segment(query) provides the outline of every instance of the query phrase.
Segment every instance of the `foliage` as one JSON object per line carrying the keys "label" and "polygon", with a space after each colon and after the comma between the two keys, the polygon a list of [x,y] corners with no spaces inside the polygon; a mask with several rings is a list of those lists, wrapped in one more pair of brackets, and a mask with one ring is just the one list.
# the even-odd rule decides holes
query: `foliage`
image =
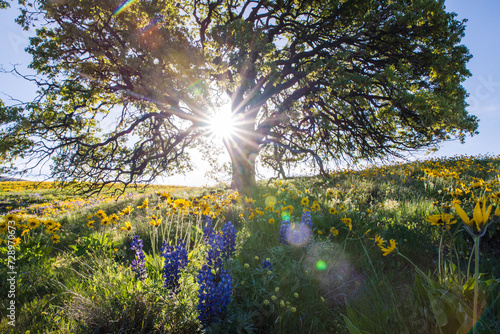
{"label": "foliage", "polygon": [[440,141],[476,133],[477,118],[466,113],[465,91],[461,84],[470,74],[464,65],[471,56],[460,41],[464,34],[464,22],[455,20],[455,14],[446,12],[444,2],[436,0],[398,1],[246,1],[132,1],[121,4],[115,1],[73,0],[58,1],[20,0],[21,12],[17,22],[24,28],[37,27],[27,50],[33,57],[30,67],[39,75],[25,78],[38,84],[39,94],[32,102],[9,106],[1,105],[0,153],[5,167],[19,156],[35,162],[53,158],[52,175],[64,182],[79,181],[88,190],[99,190],[109,184],[118,183],[126,185],[153,180],[161,175],[183,172],[192,168],[188,151],[203,144],[210,133],[210,120],[223,104],[230,103],[235,135],[223,141],[232,163],[233,185],[249,195],[249,187],[255,186],[255,162],[257,158],[284,178],[286,166],[305,159],[325,174],[329,161],[373,159],[433,145]]}
{"label": "foliage", "polygon": [[[145,196],[88,208],[72,218],[45,217],[36,222],[31,215],[7,214],[0,221],[15,221],[18,244],[12,248],[16,254],[17,287],[16,332],[70,333],[107,331],[196,333],[205,332],[291,333],[296,332],[333,333],[431,333],[468,333],[474,320],[474,304],[481,315],[475,327],[478,333],[494,333],[499,324],[500,304],[499,296],[498,240],[500,213],[499,193],[500,157],[483,156],[428,160],[405,164],[373,166],[360,170],[337,171],[326,178],[316,177],[268,181],[254,198],[242,197],[238,193],[192,190],[181,199],[166,193],[151,193]],[[280,242],[280,225],[283,220],[291,226],[308,226],[308,243]],[[130,267],[136,253],[129,249],[134,235],[141,239],[147,275],[143,281],[137,279]],[[466,228],[481,229],[480,261],[475,260],[472,240]],[[0,270],[0,290],[7,291],[7,271]],[[2,232],[2,253],[9,250],[8,233]],[[53,242],[47,229],[59,230],[60,242]],[[0,331],[13,329],[2,319]],[[167,277],[176,289],[165,287]],[[6,308],[7,298],[2,298],[2,313]],[[459,204],[465,215],[453,207]]]}

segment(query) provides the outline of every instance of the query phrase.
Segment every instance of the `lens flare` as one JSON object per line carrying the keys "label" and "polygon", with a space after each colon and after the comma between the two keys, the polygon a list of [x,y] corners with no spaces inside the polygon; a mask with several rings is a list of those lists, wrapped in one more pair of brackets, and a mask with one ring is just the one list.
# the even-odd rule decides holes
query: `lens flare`
{"label": "lens flare", "polygon": [[138,1],[139,0],[127,0],[121,4],[115,11],[113,14],[113,16],[117,16],[118,15],[124,11],[132,5]]}
{"label": "lens flare", "polygon": [[325,261],[321,260],[318,260],[316,264],[316,268],[321,271],[325,270],[327,269],[327,265]]}
{"label": "lens flare", "polygon": [[312,231],[307,225],[303,224],[291,224],[286,233],[286,238],[289,244],[293,245],[297,247],[302,247],[306,246],[310,242],[312,235]]}
{"label": "lens flare", "polygon": [[282,220],[285,221],[289,221],[290,219],[290,213],[287,211],[282,211],[281,216],[282,216]]}
{"label": "lens flare", "polygon": [[277,201],[276,197],[272,196],[267,196],[265,200],[265,203],[267,207],[274,207],[277,202]]}

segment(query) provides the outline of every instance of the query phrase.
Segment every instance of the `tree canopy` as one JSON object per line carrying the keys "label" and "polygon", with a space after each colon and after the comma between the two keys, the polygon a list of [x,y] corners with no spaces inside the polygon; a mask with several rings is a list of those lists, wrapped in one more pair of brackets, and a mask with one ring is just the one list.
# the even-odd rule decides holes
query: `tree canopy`
{"label": "tree canopy", "polygon": [[27,50],[33,57],[30,67],[39,74],[28,78],[38,85],[38,96],[34,101],[10,106],[1,105],[0,152],[5,163],[20,157],[34,161],[52,158],[52,176],[62,180],[90,181],[95,187],[112,182],[129,183],[152,180],[161,175],[180,172],[190,168],[189,149],[203,145],[210,130],[211,116],[226,100],[230,101],[235,130],[233,136],[223,139],[231,160],[234,187],[244,191],[255,185],[255,161],[257,157],[283,177],[286,163],[307,160],[314,162],[320,172],[325,172],[325,165],[333,161],[382,158],[430,146],[449,139],[464,140],[466,134],[476,134],[478,120],[466,111],[466,92],[461,83],[471,74],[465,66],[471,55],[461,43],[466,22],[455,20],[455,14],[446,12],[443,0],[130,0],[123,3],[113,0],[20,0],[21,9],[18,21],[24,28],[37,27]]}

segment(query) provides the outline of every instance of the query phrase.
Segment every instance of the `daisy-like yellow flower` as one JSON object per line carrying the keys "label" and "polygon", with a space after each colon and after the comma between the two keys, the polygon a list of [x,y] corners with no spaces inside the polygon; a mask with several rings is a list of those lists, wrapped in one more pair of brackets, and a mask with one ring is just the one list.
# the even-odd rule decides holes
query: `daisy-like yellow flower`
{"label": "daisy-like yellow flower", "polygon": [[383,248],[385,244],[385,240],[381,237],[378,235],[376,235],[374,239],[377,246]]}
{"label": "daisy-like yellow flower", "polygon": [[329,213],[333,215],[337,214],[339,212],[333,207],[329,209]]}
{"label": "daisy-like yellow flower", "polygon": [[324,233],[320,230],[319,230],[316,232],[320,235],[321,235]]}
{"label": "daisy-like yellow flower", "polygon": [[351,218],[342,218],[342,223],[343,223],[348,227],[351,232],[352,230],[352,222]]}
{"label": "daisy-like yellow flower", "polygon": [[24,229],[21,234],[21,238],[22,237],[28,233],[29,233],[30,230],[28,229]]}
{"label": "daisy-like yellow flower", "polygon": [[110,219],[111,223],[116,224],[119,220],[119,216],[115,214],[113,214],[109,216],[109,221]]}
{"label": "daisy-like yellow flower", "polygon": [[327,195],[328,197],[332,197],[334,195],[334,191],[332,189],[328,189],[327,191]]}
{"label": "daisy-like yellow flower", "polygon": [[440,213],[438,214],[432,215],[425,219],[426,221],[431,223],[431,225],[445,227],[449,229],[451,224],[452,225],[454,224],[458,221],[454,220],[451,220],[455,217],[453,215],[444,213]]}
{"label": "daisy-like yellow flower", "polygon": [[14,246],[14,247],[19,245],[21,241],[21,238],[19,237],[12,239],[12,241],[11,245]]}
{"label": "daisy-like yellow flower", "polygon": [[132,206],[128,205],[126,208],[122,209],[120,213],[118,214],[123,215],[127,215],[131,213],[134,209],[130,207]]}
{"label": "daisy-like yellow flower", "polygon": [[4,219],[6,222],[13,221],[14,221],[16,225],[20,222],[21,219],[20,218],[18,215],[12,213],[5,215]]}
{"label": "daisy-like yellow flower", "polygon": [[158,219],[153,219],[149,222],[150,224],[151,225],[156,227],[160,225],[162,223],[162,219],[160,218]]}
{"label": "daisy-like yellow flower", "polygon": [[8,222],[6,221],[0,221],[0,233],[7,233],[8,229]]}
{"label": "daisy-like yellow flower", "polygon": [[309,200],[306,196],[306,198],[303,198],[301,201],[300,205],[305,206],[307,207],[309,204]]}
{"label": "daisy-like yellow flower", "polygon": [[107,214],[102,210],[98,210],[95,214],[95,216],[101,219],[103,219],[107,217]]}
{"label": "daisy-like yellow flower", "polygon": [[271,218],[270,218],[268,222],[270,223],[268,224],[274,224],[275,223],[275,219]]}
{"label": "daisy-like yellow flower", "polygon": [[[492,205],[486,206],[487,198],[483,198],[477,201],[473,212],[473,218],[469,219],[468,215],[465,212],[458,204],[455,204],[455,209],[457,213],[462,220],[468,227],[473,228],[475,223],[478,232],[482,232],[482,229],[486,224],[489,218],[492,209]],[[481,208],[480,202],[483,204]]]}
{"label": "daisy-like yellow flower", "polygon": [[148,198],[146,198],[141,205],[136,208],[140,209],[144,209],[143,208],[147,209],[149,207]]}
{"label": "daisy-like yellow flower", "polygon": [[330,231],[333,236],[337,236],[339,233],[339,232],[335,227],[331,227]]}
{"label": "daisy-like yellow flower", "polygon": [[55,243],[59,243],[60,241],[60,237],[57,235],[53,235],[51,238],[52,242]]}
{"label": "daisy-like yellow flower", "polygon": [[386,247],[382,246],[379,246],[381,249],[383,253],[383,256],[386,256],[394,251],[396,247],[396,243],[394,239],[391,239],[390,242],[390,246]]}
{"label": "daisy-like yellow flower", "polygon": [[315,202],[311,207],[311,209],[310,207],[311,211],[315,212],[320,210],[320,206],[319,203]]}
{"label": "daisy-like yellow flower", "polygon": [[87,224],[88,227],[93,228],[93,226],[95,222],[96,221],[88,221]]}
{"label": "daisy-like yellow flower", "polygon": [[120,228],[121,230],[130,231],[131,231],[132,227],[130,222],[125,222],[125,226]]}
{"label": "daisy-like yellow flower", "polygon": [[34,229],[38,227],[40,223],[38,219],[34,217],[32,217],[28,219],[27,224],[30,229]]}

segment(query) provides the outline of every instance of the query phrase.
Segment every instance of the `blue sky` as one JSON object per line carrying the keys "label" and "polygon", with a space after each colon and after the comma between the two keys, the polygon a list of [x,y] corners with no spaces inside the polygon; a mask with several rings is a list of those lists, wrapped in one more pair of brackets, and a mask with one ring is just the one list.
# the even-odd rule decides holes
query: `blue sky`
{"label": "blue sky", "polygon": [[[472,75],[464,84],[469,94],[468,102],[470,105],[468,109],[469,113],[475,115],[480,119],[478,135],[466,138],[465,144],[454,142],[443,143],[437,152],[426,157],[453,156],[463,154],[471,155],[486,154],[500,154],[500,70],[499,62],[500,46],[500,22],[497,17],[500,12],[500,0],[445,0],[447,11],[458,13],[457,19],[467,19],[465,36],[462,40],[462,44],[466,45],[473,56],[468,65]],[[17,12],[14,4],[12,9],[0,11],[0,66],[6,69],[11,69],[13,64],[17,64],[19,70],[24,73],[30,73],[26,67],[30,61],[30,57],[23,51],[28,43],[29,33],[25,32],[14,22]],[[8,103],[7,95],[26,101],[33,97],[35,88],[21,79],[16,79],[9,75],[0,73],[0,97]],[[165,183],[188,185],[205,185],[204,173],[197,171],[186,176],[165,179]],[[204,164],[200,161],[199,156],[195,158],[199,168],[203,170]]]}

